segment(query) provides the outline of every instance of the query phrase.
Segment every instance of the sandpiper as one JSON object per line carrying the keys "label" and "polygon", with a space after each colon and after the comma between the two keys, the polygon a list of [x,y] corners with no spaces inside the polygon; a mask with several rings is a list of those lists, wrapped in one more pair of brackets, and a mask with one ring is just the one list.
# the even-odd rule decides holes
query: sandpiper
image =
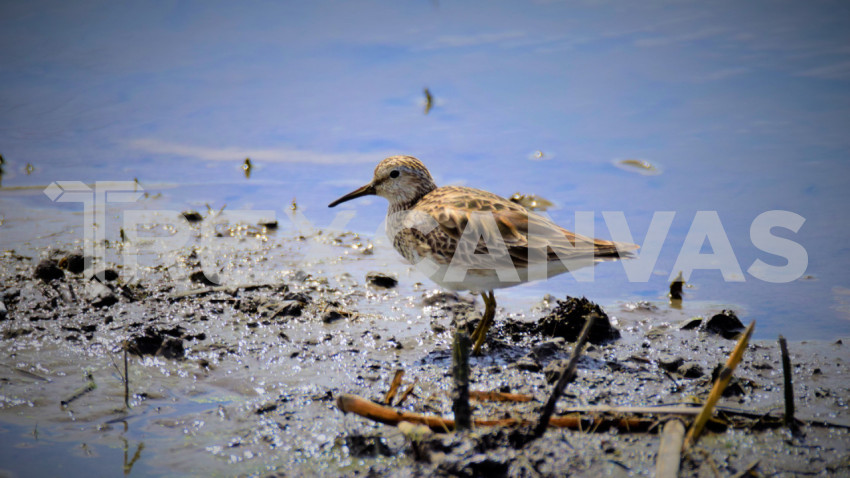
{"label": "sandpiper", "polygon": [[386,230],[396,250],[439,285],[451,290],[470,290],[481,293],[486,309],[472,336],[474,342],[473,353],[478,354],[495,315],[496,303],[493,290],[516,285],[533,280],[545,279],[554,275],[592,265],[596,262],[626,257],[639,247],[634,244],[615,242],[578,235],[562,228],[546,217],[529,211],[516,203],[486,191],[465,187],[437,187],[425,165],[419,159],[409,156],[391,156],[378,163],[370,182],[330,203],[329,208],[364,195],[378,195],[389,200]]}

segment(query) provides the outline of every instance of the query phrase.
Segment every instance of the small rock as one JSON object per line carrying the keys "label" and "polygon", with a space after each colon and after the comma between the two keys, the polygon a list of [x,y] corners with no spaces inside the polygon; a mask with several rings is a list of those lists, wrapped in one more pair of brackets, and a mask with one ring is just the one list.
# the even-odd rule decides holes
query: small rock
{"label": "small rock", "polygon": [[351,317],[352,313],[338,309],[330,309],[324,313],[322,317],[322,321],[327,324],[335,322],[339,320]]}
{"label": "small rock", "polygon": [[366,279],[367,283],[376,287],[383,288],[394,288],[398,284],[398,280],[394,277],[389,275],[378,272],[373,272],[366,273]]}
{"label": "small rock", "polygon": [[703,319],[700,317],[693,317],[681,323],[679,327],[682,330],[690,330],[699,328],[703,324]]}
{"label": "small rock", "polygon": [[744,326],[732,310],[724,310],[720,313],[715,315],[706,322],[706,331],[710,333],[720,335],[727,339],[734,339],[743,331]]}
{"label": "small rock", "polygon": [[43,280],[45,282],[50,282],[54,280],[64,278],[64,271],[58,267],[57,261],[52,259],[43,259],[36,267],[34,273],[35,278]]}
{"label": "small rock", "polygon": [[526,356],[518,359],[512,366],[519,370],[523,370],[533,372],[539,372],[542,368],[540,364],[535,361],[532,357]]}
{"label": "small rock", "polygon": [[2,301],[0,301],[0,320],[6,320],[8,316],[8,312],[5,303]]}
{"label": "small rock", "polygon": [[561,337],[554,337],[554,338],[546,340],[532,347],[532,355],[537,360],[545,360],[551,358],[557,354],[565,351],[566,340]]}
{"label": "small rock", "polygon": [[680,365],[676,370],[678,374],[685,378],[699,378],[703,376],[704,372],[702,368],[698,363],[694,362],[685,362]]}

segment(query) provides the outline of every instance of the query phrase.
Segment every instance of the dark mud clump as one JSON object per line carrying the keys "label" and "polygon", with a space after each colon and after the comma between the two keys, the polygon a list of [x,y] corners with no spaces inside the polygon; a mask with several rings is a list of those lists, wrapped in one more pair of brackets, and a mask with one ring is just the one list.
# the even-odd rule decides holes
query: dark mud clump
{"label": "dark mud clump", "polygon": [[181,327],[176,327],[172,329],[162,330],[150,327],[145,330],[143,334],[137,335],[131,338],[129,344],[129,351],[139,356],[150,355],[160,356],[167,359],[183,359],[185,355],[185,349],[183,343],[184,332]]}
{"label": "dark mud clump", "polygon": [[35,267],[34,274],[35,278],[40,279],[45,282],[48,283],[55,280],[64,278],[64,271],[59,266],[57,261],[53,259],[44,259]]}
{"label": "dark mud clump", "polygon": [[60,259],[57,266],[73,274],[81,274],[85,270],[86,264],[86,259],[81,253],[70,253]]}
{"label": "dark mud clump", "polygon": [[598,316],[590,330],[589,342],[597,345],[620,338],[620,332],[612,326],[608,317],[600,306],[584,298],[567,297],[566,300],[558,300],[555,308],[537,323],[537,332],[548,336],[561,337],[570,342],[576,341],[586,321],[586,317],[590,314],[594,314]]}
{"label": "dark mud clump", "polygon": [[732,310],[724,310],[709,319],[706,323],[705,328],[707,332],[721,336],[726,339],[735,339],[744,329],[744,325]]}

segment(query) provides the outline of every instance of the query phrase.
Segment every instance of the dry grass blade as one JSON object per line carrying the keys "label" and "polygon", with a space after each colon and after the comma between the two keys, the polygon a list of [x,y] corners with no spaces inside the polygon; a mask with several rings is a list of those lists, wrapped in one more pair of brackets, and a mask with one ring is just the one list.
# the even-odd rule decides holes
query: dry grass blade
{"label": "dry grass blade", "polygon": [[399,399],[396,403],[396,406],[401,406],[412,393],[416,384],[418,383],[418,379],[414,379],[413,383],[408,386],[402,394]]}
{"label": "dry grass blade", "polygon": [[733,372],[742,359],[744,353],[755,326],[755,321],[752,321],[742,334],[736,346],[730,355],[711,390],[709,396],[691,428],[688,433],[684,446],[688,448],[695,443],[712,414],[714,407],[731,379]]}

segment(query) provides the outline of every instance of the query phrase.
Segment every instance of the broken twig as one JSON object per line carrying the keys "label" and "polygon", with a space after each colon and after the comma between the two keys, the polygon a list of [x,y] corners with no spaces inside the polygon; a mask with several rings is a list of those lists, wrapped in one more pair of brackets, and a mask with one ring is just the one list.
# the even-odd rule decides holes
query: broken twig
{"label": "broken twig", "polygon": [[794,417],[795,411],[793,386],[792,381],[792,371],[786,340],[781,334],[778,339],[781,352],[784,382],[784,391],[785,407],[784,422],[786,426],[793,427],[795,423]]}
{"label": "broken twig", "polygon": [[471,341],[465,330],[460,329],[455,332],[453,345],[452,356],[453,360],[452,367],[452,375],[454,382],[454,388],[452,394],[453,403],[452,407],[455,417],[457,430],[465,430],[470,428],[471,424],[471,410],[469,402],[470,395],[469,388],[469,350],[471,345]]}
{"label": "broken twig", "polygon": [[399,387],[400,387],[402,378],[404,374],[404,370],[400,369],[395,372],[394,378],[391,383],[390,388],[386,394],[383,401],[384,404],[390,404],[395,397]]}
{"label": "broken twig", "polygon": [[544,407],[534,431],[534,436],[539,437],[544,434],[552,416],[557,402],[567,384],[573,380],[579,357],[589,336],[589,332],[597,316],[595,313],[586,316],[584,326],[576,342],[570,359],[566,367],[562,370],[559,378],[547,402]]}
{"label": "broken twig", "polygon": [[[400,422],[406,422],[425,425],[435,432],[447,432],[455,429],[455,420],[399,410],[381,405],[355,395],[343,394],[337,398],[337,407],[345,413],[351,412],[378,422],[393,426],[397,426]],[[634,417],[601,417],[597,416],[583,417],[577,414],[566,416],[552,416],[549,423],[552,427],[601,431],[614,427],[622,431],[644,431],[649,429],[658,422],[654,419]],[[530,425],[532,421],[515,418],[494,419],[496,420],[478,419],[473,420],[473,424],[477,427],[489,427],[498,426],[505,427]]]}

